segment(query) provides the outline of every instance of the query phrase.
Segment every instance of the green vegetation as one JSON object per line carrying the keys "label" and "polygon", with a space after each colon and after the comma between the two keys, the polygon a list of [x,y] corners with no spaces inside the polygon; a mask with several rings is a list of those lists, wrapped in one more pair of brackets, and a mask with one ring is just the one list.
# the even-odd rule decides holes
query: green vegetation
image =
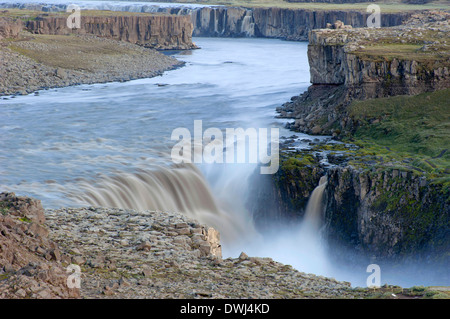
{"label": "green vegetation", "polygon": [[349,115],[357,124],[357,128],[351,139],[357,145],[361,147],[358,154],[376,154],[386,161],[392,162],[397,161],[400,166],[406,166],[418,172],[423,173],[432,178],[437,178],[448,187],[450,183],[450,148],[450,103],[450,88],[432,93],[426,93],[414,96],[400,96],[362,101],[354,101],[349,108]]}
{"label": "green vegetation", "polygon": [[32,222],[32,220],[26,217],[23,217],[18,219],[23,222],[30,223]]}
{"label": "green vegetation", "polygon": [[362,291],[367,293],[365,298],[372,299],[414,299],[418,298],[421,299],[450,299],[450,292],[447,287],[434,287],[414,286],[410,288],[403,288],[396,286],[386,286],[372,290],[366,290]]}
{"label": "green vegetation", "polygon": [[292,171],[292,170],[304,168],[306,166],[318,165],[317,159],[315,159],[313,155],[308,153],[302,152],[298,152],[293,157],[289,156],[289,157],[285,159],[283,158],[281,162],[283,166],[283,170]]}
{"label": "green vegetation", "polygon": [[[397,39],[391,41],[387,39],[376,41],[370,44],[364,43],[364,47],[353,52],[357,56],[362,59],[376,62],[393,61],[393,59],[411,61],[415,61],[421,64],[422,68],[432,70],[441,67],[450,67],[450,55],[449,46],[445,43],[441,43],[441,41],[447,41],[440,36],[440,34],[433,37],[428,37],[413,39],[412,42],[406,43],[402,43]],[[423,50],[425,43],[429,43],[433,42],[432,49]]]}
{"label": "green vegetation", "polygon": [[0,202],[0,214],[3,216],[5,216],[9,214],[10,206],[5,202]]}

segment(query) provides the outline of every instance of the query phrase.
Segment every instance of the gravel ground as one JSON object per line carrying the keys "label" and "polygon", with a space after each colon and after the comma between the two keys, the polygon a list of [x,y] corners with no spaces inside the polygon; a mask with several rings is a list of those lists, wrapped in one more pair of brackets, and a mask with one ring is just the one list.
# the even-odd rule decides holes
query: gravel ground
{"label": "gravel ground", "polygon": [[27,94],[43,89],[61,87],[80,84],[102,83],[116,81],[124,81],[141,78],[153,77],[161,74],[165,71],[181,66],[183,63],[171,57],[165,55],[157,51],[129,43],[86,35],[55,36],[43,35],[31,35],[25,32],[18,40],[0,40],[0,95]]}

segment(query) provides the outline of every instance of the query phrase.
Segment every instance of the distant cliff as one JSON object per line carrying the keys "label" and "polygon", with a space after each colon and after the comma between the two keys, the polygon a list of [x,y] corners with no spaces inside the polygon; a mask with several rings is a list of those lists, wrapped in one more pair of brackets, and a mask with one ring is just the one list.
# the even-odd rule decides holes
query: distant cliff
{"label": "distant cliff", "polygon": [[[216,36],[239,37],[244,36],[257,37],[278,38],[290,40],[307,40],[309,31],[314,29],[325,28],[327,24],[340,20],[355,27],[365,27],[369,14],[364,11],[322,10],[287,9],[279,8],[253,8],[231,7],[207,7],[205,8],[191,10],[190,12],[194,26],[194,36]],[[407,12],[400,13],[386,13],[381,16],[381,20],[382,26],[393,26],[401,24],[411,14]]]}
{"label": "distant cliff", "polygon": [[[366,26],[369,14],[364,10],[315,10],[280,8],[263,8],[220,6],[206,6],[198,7],[181,5],[168,7],[142,3],[138,5],[134,4],[114,6],[114,10],[146,13],[150,12],[170,14],[180,16],[187,15],[191,17],[193,26],[193,36],[214,37],[265,37],[304,41],[308,39],[309,31],[315,29],[325,28],[327,24],[340,20],[346,24],[355,27],[362,27]],[[1,7],[40,10],[48,12],[65,11],[67,5],[63,4],[46,5],[40,4],[10,3],[1,5]],[[381,26],[385,27],[399,25],[412,14],[411,10],[402,12],[384,12],[381,16]],[[99,4],[98,9],[104,10],[108,6]],[[89,8],[95,8],[95,5],[90,5]]]}
{"label": "distant cliff", "polygon": [[22,21],[19,20],[6,17],[0,17],[0,40],[1,40],[5,38],[17,38],[19,34],[22,29]]}
{"label": "distant cliff", "polygon": [[108,16],[103,15],[97,16],[85,13],[81,15],[81,28],[77,29],[69,29],[66,24],[66,17],[62,16],[40,16],[33,20],[29,20],[25,22],[26,29],[32,33],[41,34],[61,35],[74,33],[79,34],[89,34],[112,39],[124,41],[150,48],[161,49],[188,49],[195,48],[192,39],[193,26],[188,16],[158,15],[124,15],[112,14]]}

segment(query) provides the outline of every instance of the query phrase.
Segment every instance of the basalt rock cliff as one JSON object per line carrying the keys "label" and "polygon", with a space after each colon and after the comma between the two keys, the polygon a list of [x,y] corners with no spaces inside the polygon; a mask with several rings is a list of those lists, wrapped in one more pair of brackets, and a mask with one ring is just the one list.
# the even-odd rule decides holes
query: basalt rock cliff
{"label": "basalt rock cliff", "polygon": [[32,33],[41,34],[59,35],[74,34],[90,34],[101,37],[124,41],[150,48],[161,49],[190,49],[195,48],[192,39],[193,26],[188,16],[158,15],[123,15],[99,16],[84,14],[81,17],[81,24],[79,29],[71,29],[67,27],[67,17],[51,16],[41,16],[25,22],[25,28]]}
{"label": "basalt rock cliff", "polygon": [[415,95],[420,93],[434,91],[450,87],[450,61],[448,41],[449,21],[450,14],[445,12],[432,12],[425,15],[421,14],[414,15],[403,25],[390,28],[347,28],[314,30],[310,32],[308,54],[312,86],[302,95],[285,104],[278,109],[280,117],[296,119],[288,126],[293,129],[311,134],[338,134],[343,131],[352,130],[352,124],[346,115],[346,107],[355,99],[360,100],[400,95]]}
{"label": "basalt rock cliff", "polygon": [[[405,158],[397,154],[395,160],[370,151],[350,151],[352,160],[345,159],[349,151],[345,146],[333,144],[318,146],[313,143],[309,150],[283,153],[280,168],[261,197],[272,196],[279,209],[267,211],[268,218],[262,213],[254,215],[262,222],[271,218],[292,220],[302,218],[309,197],[323,175],[327,177],[327,185],[324,193],[322,214],[328,242],[368,256],[389,260],[416,258],[425,261],[435,260],[442,265],[448,264],[450,214],[449,189],[448,184],[442,182],[449,171],[444,169],[439,173],[428,174],[420,168],[411,166],[411,162],[420,160],[416,158]],[[278,109],[281,117],[295,118],[289,127],[299,131],[315,134],[328,134],[340,139],[344,134],[351,139],[359,124],[348,115],[348,107],[356,100],[375,99],[397,95],[415,96],[424,92],[440,92],[444,89],[450,87],[448,35],[448,13],[432,12],[433,13],[413,15],[407,25],[392,28],[370,29],[359,29],[349,28],[316,30],[311,32],[308,53],[310,64],[312,86],[301,96],[295,97]],[[433,159],[438,158],[447,152],[446,148]],[[264,212],[264,206],[252,210]],[[441,176],[441,183],[436,180],[436,176]],[[439,169],[433,164],[431,170]],[[354,154],[360,157],[355,161]]]}
{"label": "basalt rock cliff", "polygon": [[18,37],[20,32],[22,29],[22,21],[15,19],[3,17],[0,17],[0,40],[7,38],[9,38],[13,39]]}
{"label": "basalt rock cliff", "polygon": [[[152,4],[132,4],[113,7],[115,10],[142,13],[162,13],[180,16],[190,16],[193,26],[193,36],[220,37],[262,37],[304,41],[308,39],[309,30],[324,28],[330,23],[340,20],[346,24],[356,27],[363,27],[367,25],[367,20],[371,13],[368,13],[364,10],[312,10],[304,9],[243,7],[231,6],[212,6],[192,7],[183,5],[166,7]],[[49,12],[66,11],[67,4],[55,4],[51,5],[19,3],[0,3],[3,8],[16,8],[38,10]],[[411,11],[404,12],[384,12],[381,16],[381,26],[386,27],[399,25],[412,15]],[[98,9],[104,10],[108,5],[98,5]],[[88,7],[95,8],[95,4]]]}
{"label": "basalt rock cliff", "polygon": [[[304,41],[308,39],[309,31],[314,29],[325,28],[327,24],[340,20],[355,27],[363,27],[367,25],[368,13],[354,10],[321,10],[317,11],[301,9],[269,8],[220,7],[206,7],[194,9],[184,9],[176,8],[166,9],[168,13],[179,14],[190,14],[194,27],[194,36],[248,37],[254,37],[277,38],[289,40]],[[400,13],[386,13],[381,16],[381,22],[382,26],[392,26],[399,25],[412,14],[408,12]]]}

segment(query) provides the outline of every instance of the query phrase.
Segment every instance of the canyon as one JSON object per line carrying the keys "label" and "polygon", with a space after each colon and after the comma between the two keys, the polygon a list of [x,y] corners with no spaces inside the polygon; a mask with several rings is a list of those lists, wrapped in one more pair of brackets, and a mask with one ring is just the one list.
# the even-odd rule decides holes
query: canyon
{"label": "canyon", "polygon": [[[309,40],[308,53],[312,85],[303,95],[294,97],[278,109],[281,118],[294,120],[287,128],[315,135],[332,135],[337,143],[311,143],[309,150],[293,151],[287,146],[283,153],[280,169],[273,177],[265,176],[266,181],[255,192],[251,209],[255,221],[261,229],[275,223],[302,219],[310,198],[322,178],[322,214],[326,237],[330,244],[382,260],[414,259],[448,265],[449,233],[449,218],[447,149],[441,147],[430,155],[414,159],[414,154],[400,154],[390,145],[374,150],[357,138],[363,130],[389,119],[390,113],[360,117],[355,101],[377,100],[419,95],[419,101],[441,99],[440,92],[447,94],[450,83],[448,59],[448,14],[415,15],[411,12],[383,14],[383,26],[397,28],[364,29],[368,14],[350,11],[315,11],[287,9],[206,7],[201,9],[161,8],[164,14],[132,15],[117,13],[106,16],[83,15],[81,31],[69,31],[77,36],[93,35],[109,40],[119,40],[147,48],[164,49],[194,49],[191,36],[232,37],[264,37],[291,40]],[[193,257],[200,270],[215,267],[224,271],[209,271],[206,285],[217,279],[217,273],[226,278],[230,268],[234,279],[243,274],[254,283],[253,289],[265,297],[298,296],[290,281],[296,284],[303,282],[313,287],[305,296],[330,297],[340,294],[350,297],[368,296],[349,289],[347,284],[303,275],[271,260],[250,258],[244,254],[237,259],[220,260],[220,247],[218,235],[193,221],[181,216],[153,215],[158,221],[151,230],[155,236],[148,242],[131,230],[131,241],[122,240],[118,225],[115,230],[98,216],[112,215],[132,224],[135,229],[145,229],[144,220],[149,217],[147,212],[94,209],[47,211],[55,240],[68,244],[64,231],[57,229],[59,224],[77,225],[85,217],[99,228],[83,227],[74,232],[75,236],[95,242],[99,233],[107,233],[113,240],[104,245],[116,258],[124,252],[130,253],[130,260],[122,260],[118,270],[109,260],[97,260],[98,251],[92,251],[88,243],[84,246],[86,261],[75,251],[76,262],[84,263],[99,285],[88,287],[87,295],[91,297],[106,297],[132,290],[136,297],[145,293],[136,286],[149,284],[149,278],[164,288],[164,294],[154,296],[171,296],[171,287],[160,283],[163,272],[170,268],[178,286],[182,286],[189,273],[178,272],[180,259],[184,268],[189,269],[187,260]],[[61,265],[72,261],[69,246],[62,259],[54,251],[56,244],[45,242],[38,252],[40,260],[37,266],[21,263],[8,268],[8,274],[16,272],[14,279],[24,280],[21,271],[40,274],[47,268],[45,259],[58,262],[59,272],[63,272]],[[22,26],[36,37],[67,35],[66,18],[53,13],[26,20]],[[20,242],[12,233],[32,236],[29,216],[6,217],[5,237]],[[156,270],[152,273],[140,268],[131,271],[132,289],[122,277],[107,281],[100,273],[104,269],[113,271],[117,275],[132,268],[134,258],[147,258]],[[68,298],[66,291],[36,289],[33,285],[21,290],[12,289],[5,292],[6,297],[44,297],[53,294]],[[277,271],[286,285],[281,290],[274,284],[268,292],[261,288],[261,277],[248,268],[256,266],[269,272]],[[225,293],[215,287],[212,292],[190,292],[183,290],[182,297],[245,297],[228,285]],[[21,31],[12,21],[4,19],[0,26],[0,37],[16,39]],[[168,247],[176,247],[176,257],[162,266],[160,259],[145,253],[162,251]],[[60,79],[73,76],[63,68],[53,68],[49,73]],[[338,21],[353,27],[329,29],[326,25]],[[40,44],[17,44],[19,50],[38,49]],[[174,61],[163,61],[167,70],[176,65]],[[196,242],[189,237],[200,233],[202,242]],[[57,281],[47,280],[50,284],[62,285],[62,275]],[[12,214],[8,206],[3,215]],[[213,238],[213,245],[203,242]]]}

